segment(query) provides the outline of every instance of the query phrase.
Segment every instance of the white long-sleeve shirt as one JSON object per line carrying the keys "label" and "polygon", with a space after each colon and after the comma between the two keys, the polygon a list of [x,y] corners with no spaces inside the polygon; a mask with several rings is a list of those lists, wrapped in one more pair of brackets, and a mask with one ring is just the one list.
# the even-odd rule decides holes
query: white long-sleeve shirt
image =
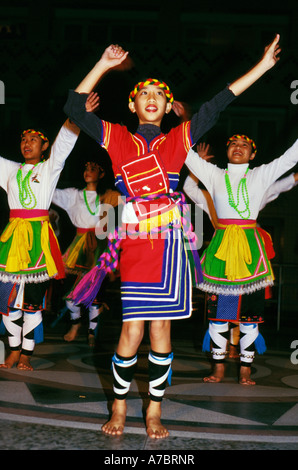
{"label": "white long-sleeve shirt", "polygon": [[[261,203],[260,210],[261,210],[269,203],[276,199],[281,193],[286,192],[290,190],[297,185],[294,176],[294,172],[288,176],[281,179],[272,184],[265,193]],[[195,180],[190,176],[188,176],[185,181],[183,189],[187,196],[196,204],[201,205],[203,210],[206,212],[211,220],[211,217],[208,203],[205,196],[204,191],[200,188]]]}
{"label": "white long-sleeve shirt", "polygon": [[53,196],[52,202],[66,211],[73,225],[77,228],[94,228],[99,221],[99,205],[96,209],[96,198],[98,195],[96,191],[86,191],[86,195],[89,206],[92,212],[96,212],[93,216],[88,210],[84,198],[83,190],[79,190],[75,188],[68,188],[66,189],[56,189]]}
{"label": "white long-sleeve shirt", "polygon": [[[48,210],[61,172],[65,164],[66,159],[73,149],[81,130],[67,119],[58,134],[51,148],[49,158],[45,161],[38,164],[34,169],[29,183],[36,199],[36,204],[34,209],[41,209]],[[16,176],[21,164],[1,157],[0,158],[0,186],[7,192],[9,209],[23,209],[19,197],[19,190]],[[22,166],[22,178],[35,166],[31,164],[26,164]],[[34,207],[28,207],[29,209]]]}
{"label": "white long-sleeve shirt", "polygon": [[[265,194],[271,185],[281,176],[293,167],[298,161],[298,139],[285,153],[268,164],[264,164],[247,172],[246,182],[249,200],[250,219],[257,219],[258,214],[262,207],[263,201]],[[237,211],[229,205],[228,199],[228,195],[225,182],[225,169],[220,169],[215,165],[200,158],[196,152],[191,149],[185,162],[190,171],[202,181],[213,200],[218,219],[242,219]],[[236,200],[238,186],[246,171],[248,164],[234,164],[228,163],[227,167],[234,199]],[[242,198],[240,198],[239,211],[245,208]]]}

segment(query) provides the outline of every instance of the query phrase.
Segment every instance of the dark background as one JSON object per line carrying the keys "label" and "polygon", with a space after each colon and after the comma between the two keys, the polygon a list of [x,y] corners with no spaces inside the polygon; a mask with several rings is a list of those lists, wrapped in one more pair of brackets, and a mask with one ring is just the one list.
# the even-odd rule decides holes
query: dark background
{"label": "dark background", "polygon": [[[127,108],[128,95],[134,84],[141,79],[150,76],[164,80],[172,89],[175,99],[188,103],[194,111],[204,102],[254,65],[261,56],[265,46],[279,33],[282,52],[278,64],[222,113],[218,124],[202,139],[211,144],[218,166],[226,165],[225,142],[233,133],[244,133],[255,139],[258,149],[255,164],[267,163],[284,152],[298,137],[297,116],[298,104],[290,100],[294,90],[292,83],[298,79],[298,2],[281,2],[278,6],[261,1],[238,2],[206,1],[153,1],[149,2],[88,0],[82,1],[59,0],[42,2],[2,0],[0,11],[0,78],[5,88],[5,103],[0,105],[0,155],[20,162],[19,135],[24,128],[35,127],[44,128],[52,142],[66,117],[62,111],[69,88],[74,88],[100,57],[105,47],[116,42],[129,51],[135,67],[125,72],[111,72],[98,87],[101,101],[100,116],[107,120],[124,123],[133,131],[136,125]],[[274,260],[277,280],[272,305],[278,328],[286,323],[296,323],[298,296],[298,232],[297,228],[298,206],[298,189],[294,188],[266,207],[260,215],[259,222],[273,237],[276,253]],[[94,152],[108,163],[107,153],[81,132],[77,145],[67,161],[57,187],[82,186],[82,161]],[[6,196],[1,193],[0,228],[4,226],[7,216]],[[164,122],[164,131],[177,123],[177,117],[172,113]],[[62,230],[61,246],[67,245],[69,230]],[[209,222],[204,219],[205,242],[210,235]],[[184,167],[181,178],[181,188],[188,171]]]}

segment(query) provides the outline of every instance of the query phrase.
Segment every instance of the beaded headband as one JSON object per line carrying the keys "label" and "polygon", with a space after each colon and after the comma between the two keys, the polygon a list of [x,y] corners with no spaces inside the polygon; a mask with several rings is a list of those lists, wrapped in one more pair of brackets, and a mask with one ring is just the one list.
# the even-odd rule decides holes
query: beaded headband
{"label": "beaded headband", "polygon": [[165,93],[167,100],[172,104],[174,100],[173,95],[170,89],[166,83],[157,79],[149,78],[144,81],[140,81],[140,82],[136,84],[132,91],[130,93],[129,98],[129,102],[130,102],[134,101],[135,97],[139,90],[149,85],[154,85],[161,88]]}
{"label": "beaded headband", "polygon": [[256,153],[257,151],[256,145],[254,141],[245,135],[244,134],[240,135],[241,134],[236,134],[234,135],[228,139],[227,144],[228,147],[232,141],[239,139],[244,140],[251,144],[252,145],[253,153]]}
{"label": "beaded headband", "polygon": [[46,142],[50,141],[48,139],[42,132],[34,130],[35,129],[27,129],[22,132],[21,137],[24,135],[29,133],[30,134],[37,134],[40,138]]}

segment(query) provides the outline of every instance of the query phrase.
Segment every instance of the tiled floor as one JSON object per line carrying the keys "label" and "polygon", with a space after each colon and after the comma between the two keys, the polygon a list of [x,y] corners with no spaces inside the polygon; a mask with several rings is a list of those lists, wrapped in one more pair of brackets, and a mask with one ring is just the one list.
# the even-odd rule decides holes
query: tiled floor
{"label": "tiled floor", "polygon": [[208,359],[200,350],[205,327],[192,320],[173,325],[173,345],[174,355],[172,384],[167,390],[163,405],[163,418],[170,432],[170,437],[158,442],[147,437],[144,426],[143,409],[147,401],[147,364],[148,344],[145,337],[139,352],[137,373],[132,384],[128,406],[127,426],[124,435],[120,437],[105,436],[100,429],[107,418],[111,401],[111,357],[119,334],[120,322],[118,318],[104,320],[101,326],[100,345],[92,351],[86,343],[85,335],[81,334],[75,342],[68,344],[63,341],[62,332],[68,325],[65,319],[53,328],[48,320],[45,330],[45,342],[37,346],[32,361],[34,372],[0,369],[0,450],[59,450],[152,451],[194,452],[200,450],[253,450],[298,449],[298,365],[291,363],[291,342],[296,339],[294,329],[288,336],[269,331],[268,351],[262,356],[257,356],[253,368],[253,376],[258,384],[252,388],[237,384],[238,360],[228,359],[225,380],[219,384],[204,384],[202,378],[209,372],[210,366]]}

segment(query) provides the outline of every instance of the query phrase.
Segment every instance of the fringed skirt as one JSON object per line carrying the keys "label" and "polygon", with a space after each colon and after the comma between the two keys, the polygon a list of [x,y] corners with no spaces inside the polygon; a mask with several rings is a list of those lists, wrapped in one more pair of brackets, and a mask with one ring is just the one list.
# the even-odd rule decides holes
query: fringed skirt
{"label": "fringed skirt", "polygon": [[270,238],[267,233],[257,227],[255,221],[227,221],[219,220],[219,227],[216,231],[208,247],[203,254],[202,259],[203,283],[198,287],[207,293],[207,310],[208,318],[212,320],[257,323],[264,321],[264,311],[266,291],[273,285],[274,277],[269,257],[272,257],[272,247]]}
{"label": "fringed skirt", "polygon": [[265,246],[264,232],[260,232],[256,226],[255,221],[245,221],[245,227],[243,222],[233,221],[233,224],[225,225],[223,229],[217,229],[208,247],[203,254],[202,259],[203,283],[200,284],[200,289],[210,293],[228,295],[235,295],[248,294],[267,287],[273,285],[274,276],[267,252]]}
{"label": "fringed skirt", "polygon": [[65,267],[66,274],[82,275],[94,267],[98,259],[105,249],[107,245],[107,238],[100,239],[95,236],[95,229],[77,229],[77,233],[74,239],[63,255],[63,260]]}
{"label": "fringed skirt", "polygon": [[[10,214],[10,219],[8,224],[0,237],[0,313],[8,314],[10,308],[24,308],[24,296],[28,290],[28,310],[32,308],[37,310],[42,308],[42,304],[46,286],[51,278],[62,279],[65,275],[62,258],[58,242],[49,222],[48,211],[44,210],[12,210]],[[41,283],[45,285],[40,288],[33,286]],[[25,289],[25,285],[33,285],[31,289]]]}

